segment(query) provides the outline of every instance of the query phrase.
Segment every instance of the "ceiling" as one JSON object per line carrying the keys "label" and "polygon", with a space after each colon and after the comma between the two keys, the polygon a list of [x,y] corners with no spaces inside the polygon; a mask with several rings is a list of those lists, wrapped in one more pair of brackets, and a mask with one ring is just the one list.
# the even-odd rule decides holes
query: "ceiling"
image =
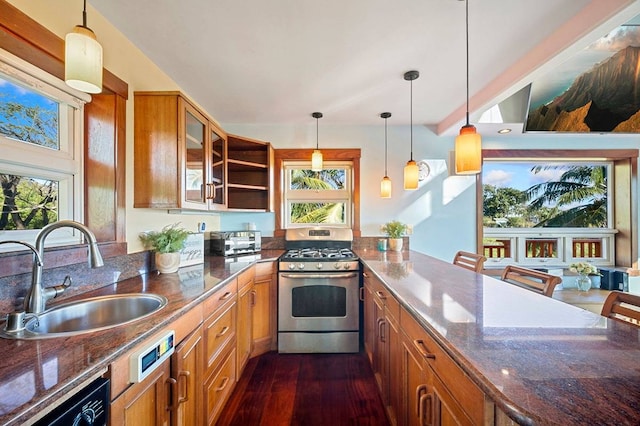
{"label": "ceiling", "polygon": [[[90,0],[91,4],[164,71],[192,98],[221,123],[306,125],[313,122],[312,111],[324,112],[323,124],[381,125],[380,112],[390,111],[389,125],[410,123],[410,84],[402,75],[409,70],[418,70],[421,76],[413,82],[413,123],[429,126],[438,134],[456,133],[466,114],[465,2],[457,0],[322,0],[188,0]],[[472,122],[478,113],[503,100],[528,84],[535,75],[544,72],[572,51],[576,51],[638,13],[635,0],[469,0],[469,81]]]}

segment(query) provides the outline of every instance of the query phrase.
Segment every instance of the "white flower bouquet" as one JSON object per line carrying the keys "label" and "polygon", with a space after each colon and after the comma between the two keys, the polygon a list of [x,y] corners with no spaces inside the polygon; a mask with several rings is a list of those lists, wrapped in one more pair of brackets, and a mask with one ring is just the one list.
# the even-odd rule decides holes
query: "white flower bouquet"
{"label": "white flower bouquet", "polygon": [[589,263],[585,262],[578,262],[576,263],[572,263],[569,268],[570,271],[576,273],[583,275],[598,275],[598,271],[597,267]]}

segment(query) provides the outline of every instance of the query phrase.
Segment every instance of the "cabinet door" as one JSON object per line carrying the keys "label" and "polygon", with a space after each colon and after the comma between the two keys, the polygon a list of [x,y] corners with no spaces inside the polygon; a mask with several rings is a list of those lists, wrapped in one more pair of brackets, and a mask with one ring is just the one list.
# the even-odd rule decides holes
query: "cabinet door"
{"label": "cabinet door", "polygon": [[170,363],[168,359],[142,382],[133,385],[111,403],[110,410],[110,425],[115,426],[165,426],[169,424],[169,401],[168,388],[170,384]]}
{"label": "cabinet door", "polygon": [[204,352],[202,330],[199,326],[195,331],[177,346],[171,360],[171,373],[174,383],[172,406],[172,425],[182,425],[186,426],[202,424],[203,405],[201,392],[203,380]]}
{"label": "cabinet door", "polygon": [[189,104],[185,102],[180,102],[184,107],[183,146],[182,185],[181,189],[184,208],[207,209],[208,200],[207,199],[208,188],[207,183],[207,140],[208,134],[207,119]]}
{"label": "cabinet door", "polygon": [[252,313],[253,287],[253,278],[251,283],[245,286],[239,291],[238,298],[237,335],[236,347],[237,353],[237,377],[239,378],[248,360],[251,353],[252,341]]}
{"label": "cabinet door", "polygon": [[429,368],[424,362],[422,355],[415,346],[420,343],[412,341],[409,337],[403,337],[401,341],[400,351],[400,355],[402,367],[402,383],[401,381],[402,393],[401,404],[402,408],[398,413],[402,418],[398,420],[400,424],[405,424],[411,426],[421,426],[425,424],[431,424],[429,420],[433,415],[433,395],[430,391],[429,384]]}
{"label": "cabinet door", "polygon": [[387,363],[388,359],[387,354],[388,347],[387,336],[387,331],[388,327],[384,315],[384,306],[382,301],[374,295],[373,302],[373,309],[375,321],[375,339],[373,347],[373,359],[372,368],[379,388],[381,392],[382,400],[386,404],[388,400],[388,386],[384,379],[386,377],[388,367]]}
{"label": "cabinet door", "polygon": [[374,302],[374,296],[371,287],[367,282],[368,276],[366,272],[362,275],[365,277],[365,281],[363,289],[364,328],[364,349],[371,365],[373,365],[373,354],[376,337],[376,308]]}
{"label": "cabinet door", "polygon": [[401,377],[402,373],[401,354],[401,334],[399,325],[395,319],[386,314],[387,333],[388,335],[387,340],[388,344],[387,349],[388,358],[387,363],[388,367],[386,377],[384,378],[388,385],[389,398],[387,402],[387,411],[392,424],[400,424],[398,417],[402,415],[402,382]]}
{"label": "cabinet door", "polygon": [[227,142],[226,137],[223,132],[218,129],[215,125],[209,122],[209,139],[210,143],[208,169],[209,171],[207,181],[207,197],[209,201],[209,209],[217,209],[226,205],[226,170]]}
{"label": "cabinet door", "polygon": [[256,356],[268,352],[271,348],[273,339],[272,336],[272,315],[271,296],[273,284],[271,278],[268,280],[255,281],[253,293],[252,322],[253,347],[252,356]]}

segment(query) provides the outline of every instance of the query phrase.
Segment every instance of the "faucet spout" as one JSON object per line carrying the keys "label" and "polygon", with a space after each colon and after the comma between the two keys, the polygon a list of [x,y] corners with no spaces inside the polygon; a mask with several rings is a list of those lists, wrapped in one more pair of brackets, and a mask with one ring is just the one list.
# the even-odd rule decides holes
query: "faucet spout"
{"label": "faucet spout", "polygon": [[44,250],[44,242],[48,235],[53,231],[60,228],[67,227],[76,229],[82,233],[88,245],[88,263],[91,268],[102,267],[104,263],[98,247],[95,235],[83,224],[69,220],[63,220],[47,225],[41,229],[36,238],[35,250],[38,260],[33,265],[31,286],[25,298],[25,312],[30,313],[39,314],[45,310],[47,300],[55,297],[63,291],[56,287],[52,288],[44,288],[42,281]]}

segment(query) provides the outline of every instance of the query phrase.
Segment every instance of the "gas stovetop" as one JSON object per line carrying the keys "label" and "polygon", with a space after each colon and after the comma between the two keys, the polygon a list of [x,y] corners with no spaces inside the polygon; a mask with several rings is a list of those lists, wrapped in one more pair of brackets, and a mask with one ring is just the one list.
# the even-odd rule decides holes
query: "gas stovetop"
{"label": "gas stovetop", "polygon": [[301,248],[299,249],[290,249],[283,255],[281,259],[301,261],[327,261],[348,260],[352,260],[356,259],[356,255],[348,248]]}

